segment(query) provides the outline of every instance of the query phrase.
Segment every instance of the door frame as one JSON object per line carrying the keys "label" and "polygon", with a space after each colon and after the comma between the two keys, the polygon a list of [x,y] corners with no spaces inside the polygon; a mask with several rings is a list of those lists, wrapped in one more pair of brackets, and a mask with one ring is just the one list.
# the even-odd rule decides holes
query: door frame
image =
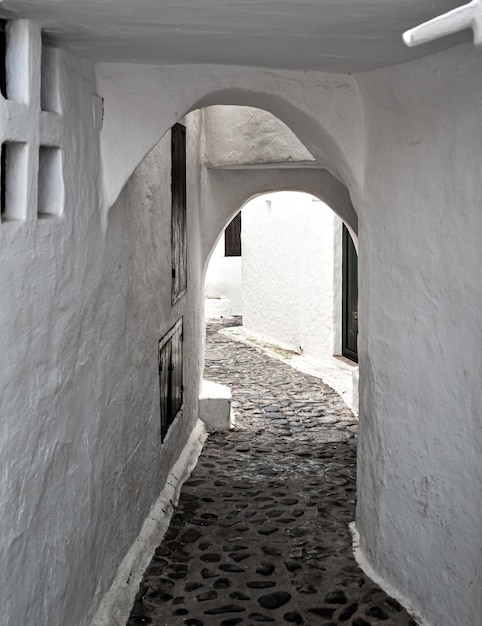
{"label": "door frame", "polygon": [[[358,363],[357,337],[358,335],[358,256],[352,238],[347,228],[343,223],[342,238],[342,355],[347,358]],[[350,306],[353,301],[357,301],[356,310],[353,310],[353,306]],[[355,333],[355,340],[349,335]]]}

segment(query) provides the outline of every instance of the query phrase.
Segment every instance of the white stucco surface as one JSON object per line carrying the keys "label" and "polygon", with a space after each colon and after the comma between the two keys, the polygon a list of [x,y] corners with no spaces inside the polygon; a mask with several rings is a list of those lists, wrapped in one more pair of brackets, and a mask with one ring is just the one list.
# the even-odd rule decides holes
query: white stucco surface
{"label": "white stucco surface", "polygon": [[229,317],[231,314],[231,300],[226,298],[219,298],[206,298],[204,302],[204,311],[205,319],[218,319],[224,317]]}
{"label": "white stucco surface", "polygon": [[[321,199],[331,206],[336,207],[336,212],[350,223],[355,225],[355,233],[357,221],[350,195],[346,187],[325,170],[306,168],[261,168],[235,170],[231,169],[211,169],[204,172],[202,183],[203,206],[203,257],[209,260],[217,242],[224,229],[239,210],[250,200],[267,193],[286,191],[309,193]],[[355,241],[357,237],[353,234]]]}
{"label": "white stucco surface", "polygon": [[242,234],[243,250],[243,324],[247,331],[268,341],[308,355],[326,357],[334,355],[334,213],[328,206],[309,195],[291,192],[263,195],[243,206]]}
{"label": "white stucco surface", "polygon": [[[102,266],[102,237],[99,225],[97,176],[100,161],[97,134],[92,127],[91,96],[93,73],[91,65],[63,54],[58,57],[61,86],[62,114],[51,127],[49,122],[55,115],[41,115],[38,70],[40,58],[40,33],[33,25],[21,24],[22,67],[17,67],[17,81],[27,89],[24,102],[2,103],[2,138],[26,140],[29,152],[25,176],[27,196],[21,200],[22,210],[0,224],[0,282],[2,286],[0,340],[2,436],[0,440],[1,480],[0,488],[1,534],[0,602],[4,623],[35,621],[40,624],[54,624],[86,622],[86,607],[91,606],[98,579],[91,571],[109,577],[109,562],[102,574],[98,568],[102,540],[94,530],[103,527],[103,510],[98,504],[103,484],[111,481],[111,471],[103,453],[95,456],[95,441],[102,428],[99,416],[110,401],[104,396],[109,370],[104,368],[100,338],[107,311],[100,305]],[[65,207],[61,216],[37,217],[37,164],[39,140],[60,136],[61,129],[70,136],[63,154],[63,174],[65,182]],[[108,437],[109,419],[105,418],[103,433]],[[12,94],[23,99],[21,91]]]}
{"label": "white stucco surface", "polygon": [[365,2],[362,7],[356,0],[304,0],[302,5],[288,0],[279,0],[274,4],[260,4],[242,0],[227,5],[220,0],[203,0],[202,6],[195,0],[143,0],[141,11],[134,7],[131,0],[99,1],[93,0],[3,0],[2,4],[5,11],[38,20],[54,38],[76,52],[95,59],[124,60],[155,63],[162,59],[166,64],[191,62],[290,68],[353,72],[399,63],[445,48],[468,38],[464,32],[460,37],[428,46],[426,51],[405,49],[401,40],[401,33],[408,28],[457,6],[459,2],[452,0],[437,0],[436,6],[429,0],[386,0],[382,2]]}
{"label": "white stucco surface", "polygon": [[205,281],[206,313],[207,317],[213,317],[235,315],[242,315],[242,257],[225,257],[224,237],[224,233],[220,238],[211,256],[206,274]]}
{"label": "white stucco surface", "polygon": [[393,586],[384,578],[380,576],[378,570],[374,569],[371,564],[366,558],[364,553],[360,548],[360,536],[357,530],[355,522],[349,522],[349,528],[352,536],[353,554],[359,565],[368,576],[388,593],[393,598],[399,602],[409,613],[416,622],[417,626],[431,626],[432,622],[424,618],[413,606],[410,599],[402,594],[397,586]]}
{"label": "white stucco surface", "polygon": [[208,167],[245,167],[250,165],[263,166],[276,165],[280,167],[303,164],[316,166],[316,160],[289,128],[277,118],[268,112],[257,108],[234,106],[214,106],[203,108],[203,130],[202,161]]}
{"label": "white stucco surface", "polygon": [[[20,51],[8,67],[19,78],[12,94],[18,102],[0,100],[1,140],[27,144],[17,179],[27,194],[0,225],[0,278],[2,289],[0,336],[1,413],[2,417],[0,504],[2,512],[0,604],[5,622],[28,624],[34,615],[37,626],[86,626],[139,532],[197,419],[201,365],[202,287],[206,263],[222,230],[247,199],[278,188],[319,194],[358,234],[360,293],[360,408],[357,523],[362,559],[430,624],[468,626],[482,623],[481,510],[482,465],[480,337],[482,289],[479,275],[482,223],[480,196],[482,56],[468,44],[410,63],[357,75],[205,65],[187,48],[191,65],[157,67],[124,62],[94,66],[63,51],[58,54],[59,108],[45,116],[33,105],[39,101],[39,32],[35,27],[19,24]],[[291,128],[324,170],[210,171],[199,167],[199,115],[190,120],[188,243],[188,294],[172,308],[170,303],[169,174],[169,128],[187,112],[214,103],[253,106],[272,112]],[[159,442],[157,341],[182,314],[185,322],[186,404],[163,446]],[[57,34],[86,51],[93,43],[83,30],[93,19],[119,36],[118,5],[81,2],[7,0],[1,10],[41,16],[44,25],[60,24]],[[38,216],[37,160],[41,144],[62,149],[63,210]],[[92,93],[105,98],[104,127],[98,132],[93,118]],[[233,48],[231,39],[212,55],[222,63],[235,62],[222,51]],[[118,52],[126,60],[137,61],[124,36]],[[402,3],[426,11],[427,3]],[[146,33],[143,28],[134,38],[137,47]],[[98,28],[90,33],[102,48]],[[131,19],[121,27],[131,31]]]}
{"label": "white stucco surface", "polygon": [[[360,430],[357,528],[360,534],[360,550],[374,571],[430,623],[471,626],[481,620],[482,608],[478,592],[481,572],[477,546],[480,535],[480,465],[478,461],[481,448],[478,387],[479,363],[472,338],[478,335],[480,323],[477,304],[480,300],[475,277],[478,223],[476,173],[467,157],[478,153],[478,88],[470,77],[480,71],[480,56],[468,46],[392,70],[359,76],[367,127],[365,185],[363,193],[354,195],[360,218],[358,247],[360,280]],[[238,193],[234,172],[213,172],[205,188],[217,207],[220,199]],[[244,189],[257,188],[254,180]],[[457,94],[466,94],[463,105]],[[453,421],[454,411],[461,419]],[[431,163],[430,176],[425,167]],[[259,180],[267,174],[256,173]]]}
{"label": "white stucco surface", "polygon": [[482,614],[480,537],[482,532],[481,501],[482,469],[481,460],[481,362],[476,338],[481,334],[481,282],[477,279],[480,256],[479,234],[482,230],[480,206],[480,176],[471,159],[480,160],[481,138],[480,111],[481,83],[473,78],[481,72],[482,56],[472,48],[464,47],[419,62],[358,78],[365,102],[370,172],[359,233],[360,309],[360,415],[357,528],[360,534],[360,549],[376,571],[400,591],[431,625],[480,624]]}
{"label": "white stucco surface", "polygon": [[[355,79],[351,76],[332,74],[263,70],[246,67],[230,67],[189,65],[160,67],[125,63],[98,63],[95,68],[99,96],[104,97],[105,117],[101,137],[101,149],[103,172],[103,202],[105,207],[111,206],[135,167],[173,124],[188,111],[212,105],[241,105],[259,108],[270,112],[287,125],[318,162],[319,166],[327,168],[339,183],[341,179],[354,195],[358,193],[364,170],[363,106]],[[346,214],[342,217],[356,233],[357,227],[357,216],[352,206],[345,202]],[[208,251],[221,232],[218,228]],[[134,126],[130,123],[134,118],[140,122]],[[124,150],[126,140],[129,144],[129,151]],[[309,81],[310,89],[305,89],[305,81]]]}
{"label": "white stucco surface", "polygon": [[207,435],[204,423],[199,420],[192,432],[189,439],[169,474],[162,490],[144,522],[138,536],[119,566],[116,576],[110,588],[103,598],[89,626],[125,626],[129,616],[144,573],[152,558],[153,553],[162,540],[169,526],[174,509],[177,505],[182,485],[189,476],[196,465],[198,458]]}
{"label": "white stucco surface", "polygon": [[[92,65],[62,52],[58,54],[60,114],[35,111],[40,102],[38,73],[32,63],[39,62],[40,33],[32,24],[19,24],[23,57],[15,80],[26,85],[26,102],[1,102],[1,131],[6,139],[28,141],[29,151],[25,211],[0,224],[0,281],[2,286],[0,340],[2,436],[0,440],[1,480],[0,602],[3,622],[56,626],[88,624],[101,598],[111,584],[120,563],[131,546],[189,436],[196,419],[200,376],[200,321],[190,298],[199,300],[201,292],[199,263],[194,260],[200,251],[196,181],[198,131],[195,114],[188,131],[191,137],[189,247],[192,255],[187,296],[172,309],[170,303],[170,140],[168,135],[138,169],[109,213],[102,215],[99,199],[100,152],[98,131],[93,126],[92,95],[96,90]],[[158,364],[158,340],[182,314],[185,326],[185,408],[163,444],[160,440]],[[65,199],[62,214],[37,215],[38,183],[35,160],[39,142],[63,148],[62,159]],[[8,95],[23,98],[22,93],[13,91]]]}

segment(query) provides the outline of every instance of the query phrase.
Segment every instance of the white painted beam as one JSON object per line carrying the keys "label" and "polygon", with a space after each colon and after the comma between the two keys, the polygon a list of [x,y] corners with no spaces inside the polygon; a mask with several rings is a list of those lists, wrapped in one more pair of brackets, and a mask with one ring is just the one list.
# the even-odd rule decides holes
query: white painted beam
{"label": "white painted beam", "polygon": [[443,37],[458,32],[467,28],[472,28],[474,35],[474,44],[477,46],[482,46],[482,5],[481,0],[472,0],[472,2],[433,19],[403,33],[403,39],[406,45],[410,47],[414,47]]}

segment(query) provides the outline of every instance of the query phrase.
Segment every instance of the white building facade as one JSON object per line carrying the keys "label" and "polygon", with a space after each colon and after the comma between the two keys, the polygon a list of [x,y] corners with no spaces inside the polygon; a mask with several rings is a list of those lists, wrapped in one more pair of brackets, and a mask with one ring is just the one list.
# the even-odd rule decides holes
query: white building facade
{"label": "white building facade", "polygon": [[[159,500],[169,476],[185,474],[202,437],[197,421],[203,357],[203,284],[209,256],[225,227],[249,198],[276,190],[304,191],[324,200],[354,233],[359,253],[359,310],[360,410],[357,519],[360,561],[370,573],[428,624],[470,626],[481,622],[481,367],[478,338],[482,332],[480,266],[482,219],[480,196],[482,57],[465,33],[418,51],[406,51],[400,38],[403,30],[437,14],[431,2],[387,3],[384,9],[367,4],[363,29],[353,3],[307,3],[303,15],[293,2],[264,13],[250,3],[239,2],[224,14],[216,0],[197,12],[186,2],[160,4],[149,0],[136,14],[127,0],[99,4],[84,0],[8,0],[0,7],[6,22],[5,86],[0,102],[3,198],[0,242],[1,530],[0,604],[6,623],[83,626],[90,623],[110,588],[132,586],[144,563],[137,538],[155,537],[157,530],[145,525],[168,500]],[[214,105],[240,105],[263,109],[290,127],[310,156],[280,154],[276,162],[251,163],[235,150],[228,162],[202,109]],[[180,407],[163,438],[160,419],[159,361],[165,341],[174,340],[182,322],[183,383],[173,379],[165,383],[183,389]],[[175,163],[182,160],[171,130],[180,120],[186,127],[186,176]],[[237,128],[221,123],[225,146]],[[437,12],[454,8],[455,2],[442,0]],[[207,146],[215,146],[220,159],[211,158]]]}
{"label": "white building facade", "polygon": [[260,196],[248,202],[242,209],[242,237],[241,256],[229,256],[226,252],[225,238],[221,237],[211,257],[206,276],[206,315],[243,315],[243,324],[247,332],[266,341],[312,357],[325,358],[342,353],[341,337],[342,317],[342,223],[328,206],[309,194],[294,192],[280,192]]}

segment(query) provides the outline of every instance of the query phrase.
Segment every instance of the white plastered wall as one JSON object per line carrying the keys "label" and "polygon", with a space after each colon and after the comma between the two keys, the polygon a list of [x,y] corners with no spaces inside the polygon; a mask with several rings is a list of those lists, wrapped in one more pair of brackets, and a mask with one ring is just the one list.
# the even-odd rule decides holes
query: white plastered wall
{"label": "white plastered wall", "polygon": [[482,290],[480,278],[482,224],[480,170],[482,155],[481,84],[482,56],[470,46],[463,46],[411,64],[358,77],[365,103],[367,134],[367,156],[366,187],[359,228],[360,328],[360,411],[357,526],[361,536],[362,555],[375,572],[422,614],[429,624],[440,626],[471,626],[482,623],[482,557],[479,545],[482,534],[482,400],[480,347]]}
{"label": "white plastered wall", "polygon": [[[127,235],[133,234],[125,260],[139,268],[144,256],[155,256],[153,241],[148,255],[144,249],[148,232],[135,210],[125,225],[118,215],[109,228],[107,212],[140,161],[186,110],[213,103],[260,105],[288,122],[316,158],[348,186],[360,217],[359,264],[360,288],[360,359],[361,405],[357,520],[363,556],[375,571],[432,623],[441,626],[472,626],[481,622],[481,555],[481,365],[477,339],[481,333],[480,235],[481,87],[481,56],[469,45],[406,65],[353,77],[209,66],[158,68],[121,64],[98,66],[95,84],[90,65],[63,54],[61,61],[64,135],[70,138],[64,152],[65,211],[62,220],[48,219],[1,225],[2,325],[2,416],[7,416],[1,456],[4,467],[1,500],[5,520],[1,560],[10,566],[0,586],[5,614],[27,624],[33,611],[39,624],[85,624],[86,609],[108,586],[115,568],[155,494],[138,495],[134,484],[143,474],[121,472],[120,452],[108,457],[102,443],[132,428],[132,409],[149,402],[128,394],[119,425],[119,398],[104,391],[122,387],[119,377],[140,376],[131,365],[132,352],[127,345],[123,362],[115,364],[104,342],[124,337],[118,329],[133,317],[139,323],[132,306],[111,319],[112,310],[101,294],[112,289],[113,260]],[[202,185],[201,222],[194,207],[190,213],[191,232],[190,247],[190,294],[186,303],[191,339],[186,349],[195,379],[200,366],[201,306],[200,274],[219,234],[247,197],[232,172],[204,172],[195,175]],[[102,501],[102,494],[111,489],[119,496],[132,494],[138,508],[137,518],[123,520]],[[105,127],[101,133],[101,159],[93,126],[91,94],[95,90],[106,99]],[[251,194],[283,188],[289,176],[265,179],[265,173],[252,175]],[[143,328],[133,361],[138,364],[149,350],[150,338],[167,330],[169,320],[163,320],[155,331]],[[142,466],[141,445],[120,447],[126,466]],[[330,189],[347,190],[332,178],[320,176]],[[28,597],[18,595],[17,580],[24,580]],[[103,173],[101,202],[96,196],[99,172]],[[133,280],[133,271],[121,278],[120,289]],[[354,230],[356,214],[348,212],[346,219]]]}
{"label": "white plastered wall", "polygon": [[[481,57],[471,46],[462,46],[416,62],[355,77],[210,66],[158,68],[126,64],[102,65],[97,68],[98,90],[106,99],[106,123],[101,143],[104,177],[104,206],[110,205],[136,165],[161,135],[188,109],[215,104],[243,104],[267,109],[289,124],[312,154],[349,188],[361,221],[359,231],[360,325],[360,422],[358,518],[362,552],[376,572],[430,621],[439,626],[474,626],[481,618],[481,487],[480,362],[476,338],[481,334],[479,265],[481,225],[479,167],[481,159],[480,89]],[[236,184],[235,172],[202,172],[202,262],[207,260],[220,233],[246,199],[246,187]],[[286,175],[279,176],[276,187],[260,184],[265,172],[251,175],[252,194],[286,188]],[[335,209],[355,231],[356,214]],[[332,191],[337,184],[326,176],[324,181]],[[134,130],[132,119],[143,120]]]}
{"label": "white plastered wall", "polygon": [[[196,419],[200,376],[199,338],[202,331],[196,305],[201,296],[198,185],[199,114],[188,122],[189,151],[188,294],[172,309],[170,303],[170,140],[167,134],[137,169],[109,212],[103,211],[99,197],[100,172],[99,131],[94,128],[92,96],[97,90],[92,64],[59,51],[53,56],[58,77],[59,113],[39,114],[40,31],[33,23],[19,22],[14,26],[22,38],[14,40],[20,51],[16,58],[26,65],[26,93],[10,90],[9,96],[21,102],[0,101],[0,129],[5,139],[28,141],[27,198],[23,212],[9,214],[9,203],[18,196],[7,197],[7,218],[0,225],[0,281],[2,286],[0,337],[0,413],[2,417],[0,507],[2,513],[0,549],[0,603],[3,623],[37,624],[41,626],[87,625],[103,593],[109,588],[118,566],[136,538],[172,466],[186,442]],[[182,314],[185,322],[185,409],[162,446],[160,440],[158,361],[158,341]],[[64,201],[59,212],[37,215],[37,159],[38,141],[62,147]],[[54,189],[63,189],[56,178]]]}
{"label": "white plastered wall", "polygon": [[208,168],[235,168],[255,166],[290,166],[294,164],[317,167],[314,158],[291,130],[279,119],[267,111],[251,107],[233,106],[209,106],[203,109],[203,126],[202,161]]}
{"label": "white plastered wall", "polygon": [[[201,98],[206,94],[204,79],[194,81],[186,94],[178,82],[198,72],[167,72],[172,89],[164,90],[162,80],[152,86],[152,72],[143,67],[104,68],[95,75],[89,62],[58,52],[61,114],[40,115],[42,132],[37,132],[38,115],[20,104],[1,102],[1,122],[8,139],[28,136],[61,147],[65,198],[59,214],[36,216],[36,160],[29,161],[26,218],[1,224],[0,274],[2,285],[1,366],[2,416],[7,416],[1,452],[4,477],[0,497],[3,512],[1,604],[6,620],[28,623],[33,614],[39,626],[87,625],[139,531],[172,466],[188,438],[196,416],[202,359],[201,296],[204,261],[232,208],[210,220],[208,207],[199,205],[199,186],[207,174],[200,171],[197,146],[190,150],[188,202],[188,295],[170,310],[169,175],[169,136],[149,154],[173,123],[193,105],[190,95]],[[157,366],[157,341],[183,313],[185,324],[185,402],[182,420],[175,423],[164,445],[160,447]],[[105,98],[104,127],[99,131],[93,115],[93,93]],[[219,88],[237,83],[231,72],[224,71]],[[33,23],[24,27],[35,39],[40,43],[40,33]],[[199,142],[199,126],[190,121],[191,135]],[[255,85],[259,82],[255,72],[243,71]],[[40,59],[39,50],[26,55],[27,60]],[[135,171],[137,165],[149,153],[148,160]],[[23,580],[23,593],[19,593],[18,580]],[[164,76],[158,67],[153,73]]]}
{"label": "white plastered wall", "polygon": [[[206,314],[207,318],[211,313],[215,318],[219,315],[242,315],[242,258],[238,256],[225,256],[225,244],[224,235],[222,235],[212,253],[206,274],[205,282]],[[217,306],[216,301],[220,301]]]}
{"label": "white plastered wall", "polygon": [[334,354],[334,301],[335,297],[334,274],[334,222],[336,218],[330,207],[307,194],[281,192],[258,197],[243,207],[242,237],[243,247],[243,324],[248,331],[269,341],[310,356],[326,357]]}
{"label": "white plastered wall", "polygon": [[[319,167],[327,168],[335,179],[344,181],[355,196],[359,191],[364,169],[363,107],[355,79],[351,76],[310,72],[266,70],[260,68],[193,65],[160,67],[123,63],[101,63],[95,68],[99,92],[105,99],[105,124],[101,139],[101,150],[103,165],[103,194],[105,206],[110,206],[135,166],[144,157],[160,136],[187,111],[214,105],[234,105],[254,107],[268,111],[287,125],[317,161]],[[350,201],[345,203],[339,210],[346,213],[343,217],[355,233],[357,229],[357,216]],[[216,227],[213,241],[210,234],[206,254],[210,254],[212,247],[220,232]],[[126,134],[130,139],[130,151],[126,154],[122,147]],[[130,123],[132,119],[139,120],[134,130]]]}
{"label": "white plastered wall", "polygon": [[[319,169],[317,162],[286,124],[267,111],[251,107],[229,106],[209,106],[202,110],[203,136],[201,160],[208,169],[249,170],[276,169],[310,167]],[[265,267],[269,262],[263,255],[260,240],[268,235],[263,221],[259,223],[259,238],[250,218],[248,224],[243,230],[244,244],[257,252],[252,263],[251,258],[226,257],[224,253],[224,236],[222,235],[212,253],[205,279],[206,315],[238,315],[242,313],[242,290],[245,296],[250,320],[250,331],[260,334],[267,334],[272,340],[286,343],[286,331],[289,335],[290,318],[282,313],[282,306],[277,306],[278,324],[269,316],[269,303],[279,297],[283,290],[275,287],[275,281],[261,281],[255,280],[250,269],[258,267],[260,276],[266,276]],[[333,313],[325,298],[325,309],[320,313],[325,320],[325,328],[321,328],[319,334],[310,327],[310,315],[299,315],[292,323],[299,329],[305,328],[306,332],[289,346],[296,349],[303,343],[308,353],[319,350],[320,337],[332,333]],[[294,223],[302,232],[305,215],[301,209],[305,196],[293,194],[297,199],[297,207],[293,207],[292,220],[286,215],[283,224],[289,228]],[[264,206],[263,201],[254,200],[243,207],[247,220],[256,206]],[[278,249],[276,255],[278,268],[291,266],[294,258],[283,258]],[[310,224],[292,245],[296,248],[309,234]],[[310,304],[305,298],[313,298],[305,289],[301,297],[309,310]],[[324,263],[327,279],[332,283],[332,269]],[[325,237],[332,237],[331,229],[329,225],[321,230]],[[325,343],[332,344],[332,339],[327,336]],[[317,289],[321,285],[319,280],[314,283]],[[283,212],[280,204],[274,210]],[[330,244],[320,245],[324,251]],[[266,255],[273,257],[270,247]],[[325,352],[332,353],[332,347]],[[298,215],[294,211],[300,207]],[[280,270],[279,275],[286,273]]]}
{"label": "white plastered wall", "polygon": [[[480,159],[480,85],[473,77],[480,75],[480,55],[467,45],[410,64],[357,77],[363,95],[365,132],[361,159],[362,179],[344,177],[344,169],[335,168],[348,184],[359,213],[360,341],[360,423],[358,517],[362,556],[381,580],[433,624],[472,626],[480,621],[480,501],[481,497],[480,368],[476,338],[480,333],[480,284],[478,280],[480,216],[478,208],[478,163]],[[206,259],[220,233],[242,203],[236,200],[235,207],[220,201],[242,192],[232,171],[203,173],[203,196],[211,202],[208,208],[204,202],[203,239]],[[290,97],[294,89],[310,99],[311,83],[300,75],[298,83],[285,86],[283,97]],[[333,126],[354,120],[339,108]],[[312,108],[329,124],[331,115],[319,104]],[[244,73],[235,69],[232,76],[239,79]],[[200,101],[212,105],[215,96]],[[245,91],[239,104],[248,104]],[[220,88],[216,77],[213,81],[213,89]],[[266,173],[254,173],[258,181]],[[360,159],[356,149],[350,156]],[[266,109],[274,104],[267,98]],[[333,152],[335,163],[341,155]]]}

